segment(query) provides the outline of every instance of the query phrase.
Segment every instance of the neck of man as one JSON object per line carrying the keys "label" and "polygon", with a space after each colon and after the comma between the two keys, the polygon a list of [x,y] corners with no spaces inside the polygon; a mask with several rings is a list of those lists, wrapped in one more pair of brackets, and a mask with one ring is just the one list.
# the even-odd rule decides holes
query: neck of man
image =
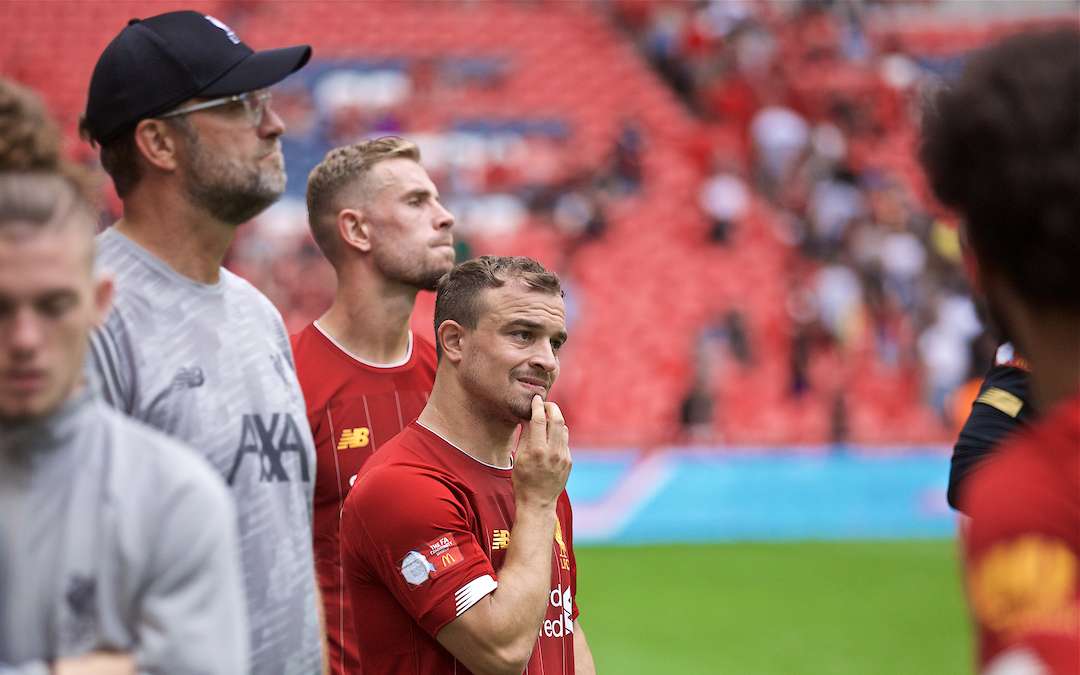
{"label": "neck of man", "polygon": [[220,278],[220,269],[227,251],[233,240],[237,227],[218,220],[211,214],[193,205],[177,190],[166,186],[140,185],[124,199],[124,217],[113,226],[119,231],[181,275],[203,284],[217,284]]}
{"label": "neck of man", "polygon": [[441,377],[437,374],[432,393],[426,406],[417,419],[420,423],[480,462],[502,468],[511,468],[515,434],[519,423],[491,415],[473,404],[469,394],[461,388],[456,377]]}
{"label": "neck of man", "polygon": [[338,281],[333,303],[327,312],[318,319],[319,327],[351,354],[366,362],[380,364],[400,363],[408,356],[410,319],[418,291],[416,287],[388,280],[369,267],[361,264],[339,266],[337,271]]}
{"label": "neck of man", "polygon": [[1011,328],[1015,335],[1017,346],[1032,366],[1031,384],[1033,401],[1037,410],[1046,413],[1057,404],[1077,394],[1080,389],[1080,312],[1044,311],[1029,309],[1013,320]]}
{"label": "neck of man", "polygon": [[1032,366],[1030,399],[1037,410],[1043,415],[1060,402],[1076,394],[1080,386],[1080,308],[1047,308],[1035,306],[1023,297],[1005,280],[988,266],[980,281],[985,291],[991,316],[1002,331]]}

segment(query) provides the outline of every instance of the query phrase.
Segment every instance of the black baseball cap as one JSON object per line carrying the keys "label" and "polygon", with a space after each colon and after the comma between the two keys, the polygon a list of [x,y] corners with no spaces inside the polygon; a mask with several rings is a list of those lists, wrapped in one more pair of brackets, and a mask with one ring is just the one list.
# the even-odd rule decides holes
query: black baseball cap
{"label": "black baseball cap", "polygon": [[255,51],[243,43],[232,29],[218,19],[193,11],[175,11],[140,20],[134,18],[106,48],[97,62],[90,82],[86,114],[94,142],[106,145],[142,120],[165,112],[193,96],[224,96],[263,88],[280,81],[306,64],[313,53],[309,45]]}

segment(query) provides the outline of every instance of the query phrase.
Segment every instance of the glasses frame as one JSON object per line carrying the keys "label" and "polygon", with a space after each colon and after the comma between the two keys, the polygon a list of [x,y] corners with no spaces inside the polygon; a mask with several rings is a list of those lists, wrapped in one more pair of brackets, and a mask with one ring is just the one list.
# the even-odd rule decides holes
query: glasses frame
{"label": "glasses frame", "polygon": [[258,127],[265,117],[265,111],[270,105],[272,96],[269,90],[263,89],[234,95],[226,96],[195,104],[158,115],[155,119],[164,119],[227,105],[238,101],[243,103],[247,121],[254,127]]}

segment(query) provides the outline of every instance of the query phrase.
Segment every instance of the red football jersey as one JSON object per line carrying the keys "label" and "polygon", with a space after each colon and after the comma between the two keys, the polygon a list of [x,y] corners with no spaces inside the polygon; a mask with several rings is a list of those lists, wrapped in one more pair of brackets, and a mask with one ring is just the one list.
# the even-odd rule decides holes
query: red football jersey
{"label": "red football jersey", "polygon": [[[347,582],[356,609],[354,620],[364,674],[452,675],[470,672],[434,638],[439,630],[495,589],[513,527],[515,504],[510,470],[481,463],[415,421],[366,465],[346,500],[341,519],[342,558]],[[572,520],[569,500],[564,490],[557,504],[557,527],[552,546],[552,577],[546,616],[526,671],[531,675],[569,675],[574,673],[573,628],[578,612],[573,600],[576,595],[576,566],[572,546]]]}
{"label": "red football jersey", "polygon": [[315,440],[317,456],[313,531],[316,572],[324,601],[331,666],[334,675],[357,673],[359,669],[349,598],[342,576],[338,536],[341,507],[360,468],[372,453],[396,435],[418,416],[427,402],[434,380],[436,365],[436,350],[430,342],[411,334],[409,354],[403,362],[384,366],[364,362],[347,352],[313,323],[291,338],[298,377],[304,394],[309,423]]}
{"label": "red football jersey", "polygon": [[1058,405],[1043,420],[1003,442],[1001,449],[974,472],[961,496],[962,510],[972,517],[963,534],[966,586],[979,633],[979,671],[993,664],[996,672],[1011,672],[1006,663],[1018,671],[1076,675],[1080,670],[1080,572],[1080,396]]}

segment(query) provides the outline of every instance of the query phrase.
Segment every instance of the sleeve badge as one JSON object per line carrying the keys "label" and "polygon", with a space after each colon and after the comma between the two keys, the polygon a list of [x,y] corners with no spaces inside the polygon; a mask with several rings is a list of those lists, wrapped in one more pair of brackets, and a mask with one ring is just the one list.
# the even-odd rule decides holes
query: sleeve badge
{"label": "sleeve badge", "polygon": [[447,533],[426,544],[418,550],[411,551],[399,562],[399,569],[404,579],[414,588],[423,585],[429,578],[436,577],[463,560],[463,555],[452,533]]}

